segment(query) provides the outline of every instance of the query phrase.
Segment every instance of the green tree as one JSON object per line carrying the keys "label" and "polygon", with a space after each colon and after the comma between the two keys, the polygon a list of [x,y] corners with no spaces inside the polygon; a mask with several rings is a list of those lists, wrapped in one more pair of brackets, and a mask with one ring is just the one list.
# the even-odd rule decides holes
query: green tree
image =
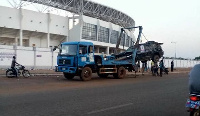
{"label": "green tree", "polygon": [[194,60],[200,60],[200,56],[196,57],[195,58]]}

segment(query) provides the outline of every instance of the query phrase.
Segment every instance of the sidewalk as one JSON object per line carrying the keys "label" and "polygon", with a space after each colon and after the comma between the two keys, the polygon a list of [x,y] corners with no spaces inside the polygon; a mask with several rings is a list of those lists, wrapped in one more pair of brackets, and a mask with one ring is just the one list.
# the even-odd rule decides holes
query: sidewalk
{"label": "sidewalk", "polygon": [[[28,71],[32,74],[31,75],[36,76],[40,76],[53,75],[51,76],[56,75],[63,75],[63,73],[61,72],[55,72],[55,70],[49,69],[38,69],[34,70],[30,70]],[[173,71],[175,72],[171,72],[169,69],[169,74],[172,73],[189,73],[191,69],[192,68],[177,68]],[[6,74],[6,69],[0,69],[0,76],[5,76]],[[128,72],[127,70],[127,74],[135,74],[135,72]],[[141,74],[141,72],[137,72],[137,74]],[[147,73],[149,72],[144,72]]]}

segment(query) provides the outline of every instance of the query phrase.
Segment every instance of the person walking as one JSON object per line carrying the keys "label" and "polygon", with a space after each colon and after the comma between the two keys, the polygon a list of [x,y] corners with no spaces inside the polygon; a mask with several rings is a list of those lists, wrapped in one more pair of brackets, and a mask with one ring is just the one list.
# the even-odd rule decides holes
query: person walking
{"label": "person walking", "polygon": [[154,67],[154,63],[155,62],[151,61],[151,71],[153,75]]}
{"label": "person walking", "polygon": [[140,72],[140,61],[139,60],[137,65],[138,67],[138,72]]}
{"label": "person walking", "polygon": [[145,67],[145,63],[142,63],[142,70],[141,68],[142,75],[144,75]]}
{"label": "person walking", "polygon": [[161,60],[159,65],[160,69],[160,77],[162,77],[162,74],[164,66],[163,60]]}
{"label": "person walking", "polygon": [[174,66],[174,61],[172,59],[171,64],[171,72],[173,72]]}

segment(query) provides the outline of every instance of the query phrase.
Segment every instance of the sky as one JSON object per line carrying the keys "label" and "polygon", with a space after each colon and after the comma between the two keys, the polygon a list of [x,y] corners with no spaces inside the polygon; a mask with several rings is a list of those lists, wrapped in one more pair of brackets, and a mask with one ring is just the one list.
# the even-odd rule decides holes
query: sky
{"label": "sky", "polygon": [[[163,43],[162,47],[164,51],[164,57],[175,57],[176,52],[176,57],[189,58],[193,59],[198,56],[200,56],[200,0],[90,0],[110,7],[123,12],[133,18],[137,26],[143,26],[143,33],[148,40],[156,41]],[[8,1],[15,1],[17,0],[1,0],[0,4],[8,4]],[[142,37],[142,42],[146,42],[146,38]],[[135,30],[135,36],[137,37],[138,33]]]}
{"label": "sky", "polygon": [[[143,33],[148,40],[151,40],[164,43],[162,46],[165,53],[164,56],[169,57],[175,57],[175,50],[176,52],[176,57],[189,58],[194,58],[200,55],[200,0],[91,0],[93,1],[110,7],[123,12],[131,17],[135,20],[136,26],[143,26]],[[144,42],[146,41],[143,36],[142,41]],[[135,33],[136,38],[138,33]]]}

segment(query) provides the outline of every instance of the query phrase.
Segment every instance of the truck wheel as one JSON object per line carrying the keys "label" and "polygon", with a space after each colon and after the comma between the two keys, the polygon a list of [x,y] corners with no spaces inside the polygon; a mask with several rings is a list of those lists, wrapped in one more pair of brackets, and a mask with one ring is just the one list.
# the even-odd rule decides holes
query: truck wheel
{"label": "truck wheel", "polygon": [[117,73],[113,74],[113,77],[119,79],[121,79],[125,77],[126,73],[126,69],[122,66],[118,68]]}
{"label": "truck wheel", "polygon": [[73,79],[74,78],[74,74],[68,73],[63,73],[64,77],[69,80]]}
{"label": "truck wheel", "polygon": [[101,78],[107,78],[109,74],[99,74],[99,72],[97,72],[97,75]]}
{"label": "truck wheel", "polygon": [[160,58],[159,55],[154,55],[153,58],[153,62],[158,62]]}
{"label": "truck wheel", "polygon": [[84,81],[92,80],[91,79],[92,75],[92,71],[90,67],[84,67],[81,73],[80,78]]}

